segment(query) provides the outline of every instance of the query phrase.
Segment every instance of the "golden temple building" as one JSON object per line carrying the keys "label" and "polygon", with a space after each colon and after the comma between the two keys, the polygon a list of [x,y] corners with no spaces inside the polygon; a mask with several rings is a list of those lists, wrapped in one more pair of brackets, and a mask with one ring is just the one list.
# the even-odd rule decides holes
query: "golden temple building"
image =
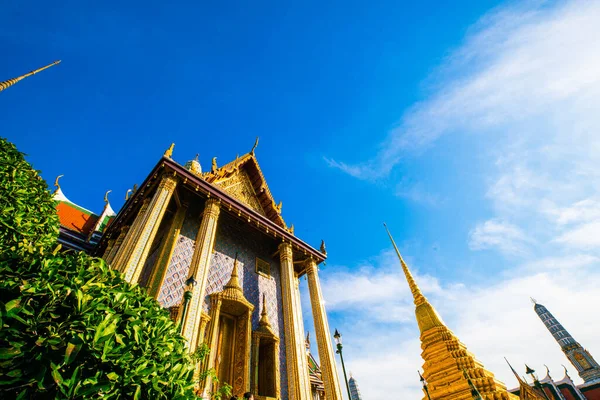
{"label": "golden temple building", "polygon": [[519,399],[519,397],[508,392],[506,386],[495,378],[493,373],[487,370],[445,324],[435,309],[423,294],[414,279],[407,265],[404,261],[392,236],[386,226],[389,237],[396,252],[414,300],[416,318],[419,326],[422,351],[421,355],[424,361],[423,368],[423,377],[427,384],[427,390],[423,400],[471,400],[475,399],[498,400]]}
{"label": "golden temple building", "polygon": [[[342,400],[331,336],[319,279],[318,265],[327,258],[324,244],[317,250],[295,236],[293,226],[288,227],[281,214],[283,204],[275,202],[255,156],[257,142],[250,152],[220,167],[213,158],[211,170],[203,172],[197,157],[183,166],[172,159],[173,144],[166,152],[139,187],[128,191],[126,202],[116,216],[105,195],[106,207],[100,217],[70,202],[57,184],[55,198],[61,223],[60,240],[67,248],[87,251],[103,257],[108,264],[121,272],[126,280],[142,287],[164,307],[178,323],[192,353],[204,342],[211,349],[203,364],[197,366],[197,373],[214,368],[219,382],[231,384],[234,395],[240,396],[249,391],[258,399],[309,400]],[[307,349],[299,285],[301,276],[307,277],[319,359],[319,365]],[[218,387],[210,377],[198,383],[197,392],[207,399]]]}

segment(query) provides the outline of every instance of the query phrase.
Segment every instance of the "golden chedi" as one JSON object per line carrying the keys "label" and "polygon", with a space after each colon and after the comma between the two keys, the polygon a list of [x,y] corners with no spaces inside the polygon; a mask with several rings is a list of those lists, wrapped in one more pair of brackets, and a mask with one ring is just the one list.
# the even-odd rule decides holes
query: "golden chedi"
{"label": "golden chedi", "polygon": [[427,383],[429,397],[433,400],[473,400],[471,382],[484,400],[498,400],[519,399],[514,395],[508,393],[506,386],[495,378],[493,374],[485,368],[445,324],[442,319],[431,304],[421,292],[400,253],[388,229],[388,234],[397,254],[414,299],[416,319],[419,325],[423,363],[423,376]]}

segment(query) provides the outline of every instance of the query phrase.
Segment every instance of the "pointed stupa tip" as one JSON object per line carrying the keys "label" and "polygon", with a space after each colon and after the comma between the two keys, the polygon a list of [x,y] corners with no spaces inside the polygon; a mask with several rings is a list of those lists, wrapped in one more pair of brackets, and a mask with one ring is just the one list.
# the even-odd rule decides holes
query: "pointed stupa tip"
{"label": "pointed stupa tip", "polygon": [[26,74],[1,82],[0,83],[0,91],[2,91],[13,85],[21,80],[26,78],[53,66],[58,64],[62,61],[61,60],[57,60],[52,63],[45,66],[32,71]]}
{"label": "pointed stupa tip", "polygon": [[171,143],[171,144],[168,149],[164,152],[163,156],[167,158],[172,158],[174,147],[175,147],[175,143]]}
{"label": "pointed stupa tip", "polygon": [[197,153],[194,159],[187,162],[184,167],[190,171],[191,172],[197,175],[201,175],[202,174],[202,170],[201,165],[199,161],[199,154]]}
{"label": "pointed stupa tip", "polygon": [[407,265],[403,259],[395,242],[386,224],[384,222],[384,226],[386,230],[401,264],[401,266],[413,297],[414,303],[416,307],[415,311],[416,317],[421,334],[422,333],[434,327],[445,326],[443,320],[434,308],[428,301],[422,293],[411,273]]}
{"label": "pointed stupa tip", "polygon": [[231,288],[241,290],[240,283],[239,285],[238,270],[237,272],[238,264],[238,253],[236,253],[234,264],[231,275],[230,279],[226,285],[225,284],[225,288]]}
{"label": "pointed stupa tip", "polygon": [[269,321],[267,312],[266,307],[266,296],[263,292],[263,297],[262,301],[263,305],[262,309],[261,316],[259,323],[260,326],[269,326],[270,328],[270,321]]}
{"label": "pointed stupa tip", "polygon": [[414,302],[417,306],[427,301],[421,292],[412,275],[407,265],[403,259],[395,242],[385,222],[383,224],[391,241],[397,255],[401,264],[401,266],[409,285],[409,287],[413,296]]}

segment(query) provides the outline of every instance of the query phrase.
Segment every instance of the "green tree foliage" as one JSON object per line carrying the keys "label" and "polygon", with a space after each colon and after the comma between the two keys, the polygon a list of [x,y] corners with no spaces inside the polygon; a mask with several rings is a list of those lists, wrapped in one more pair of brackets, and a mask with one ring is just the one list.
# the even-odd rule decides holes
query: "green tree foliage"
{"label": "green tree foliage", "polygon": [[24,158],[23,154],[19,152],[13,144],[0,137],[0,259],[4,259],[9,256],[18,256],[27,253],[40,252],[52,248],[55,244],[58,233],[58,217],[55,211],[55,207],[45,182]]}
{"label": "green tree foliage", "polygon": [[54,205],[44,183],[11,143],[0,138],[0,206],[2,210],[0,226],[0,398],[39,399],[74,399],[91,398],[114,399],[176,399],[193,398],[193,362],[185,348],[185,342],[166,311],[140,289],[125,282],[119,273],[109,268],[103,260],[80,253],[61,253],[55,243],[58,226]]}

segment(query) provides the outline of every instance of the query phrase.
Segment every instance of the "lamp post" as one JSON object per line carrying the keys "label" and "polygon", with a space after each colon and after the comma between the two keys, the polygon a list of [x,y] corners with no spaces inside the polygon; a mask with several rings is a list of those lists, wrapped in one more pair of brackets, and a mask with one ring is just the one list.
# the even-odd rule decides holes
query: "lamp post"
{"label": "lamp post", "polygon": [[337,349],[336,354],[337,352],[340,356],[342,366],[346,385],[348,394],[348,399],[351,400],[351,394],[347,377],[343,358],[342,351],[343,346],[342,345],[342,336],[336,329],[334,334],[334,338],[336,342]]}
{"label": "lamp post", "polygon": [[188,289],[184,292],[183,299],[184,299],[182,307],[181,318],[179,324],[179,333],[181,334],[183,331],[183,325],[185,321],[188,306],[193,294],[193,290],[196,283],[192,276],[185,282]]}
{"label": "lamp post", "polygon": [[432,400],[431,399],[428,389],[427,383],[424,378],[421,374],[419,370],[418,372],[420,380],[421,384],[422,382],[423,389],[425,392],[427,396],[428,400]]}

